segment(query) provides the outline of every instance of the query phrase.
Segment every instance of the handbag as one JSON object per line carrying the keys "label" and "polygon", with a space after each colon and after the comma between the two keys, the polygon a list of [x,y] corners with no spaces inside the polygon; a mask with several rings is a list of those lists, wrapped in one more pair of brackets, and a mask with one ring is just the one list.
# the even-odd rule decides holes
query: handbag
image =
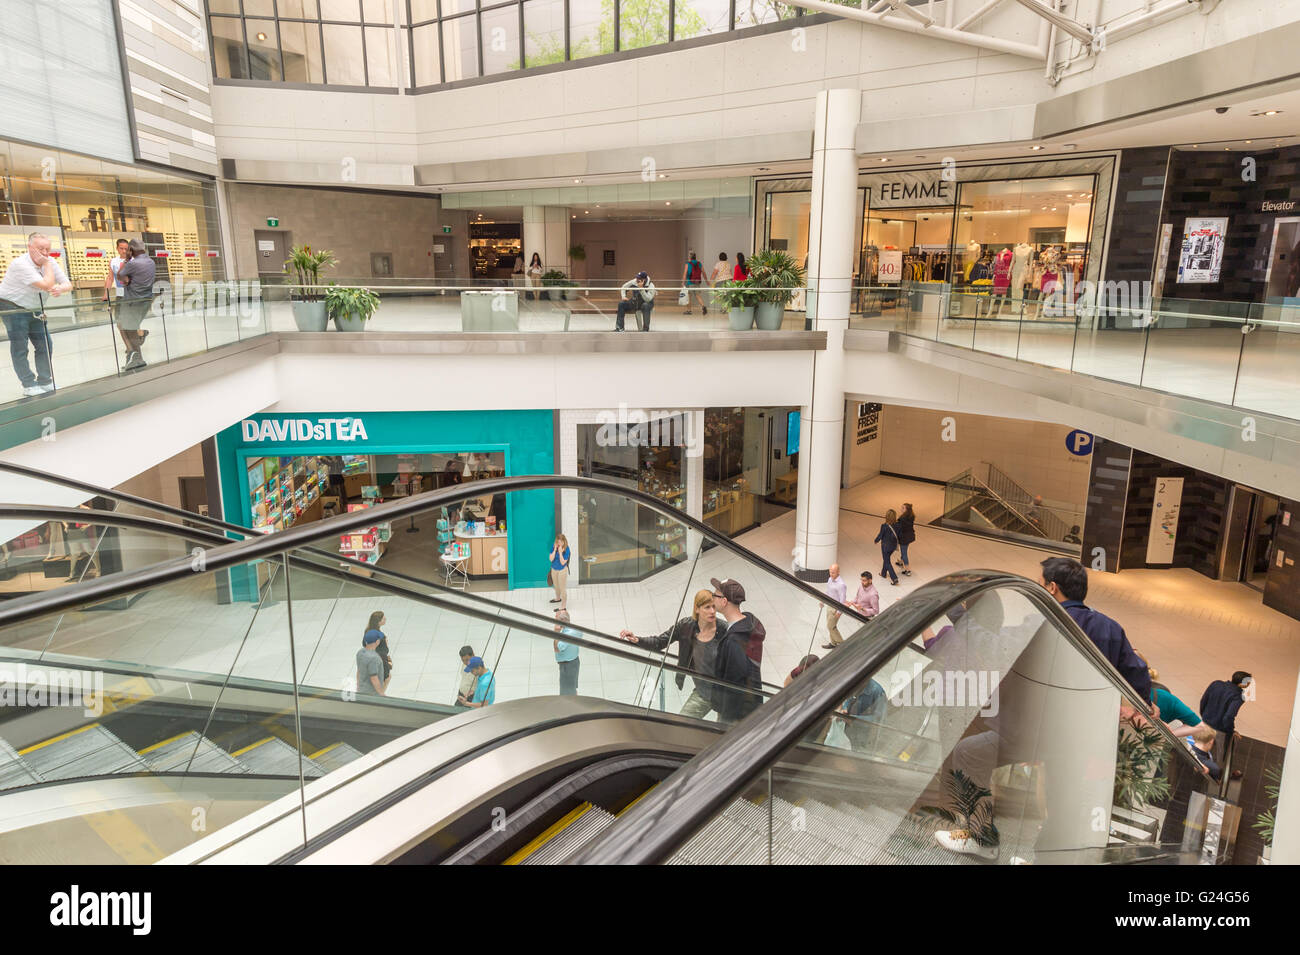
{"label": "handbag", "polygon": [[686,288],[680,290],[677,301],[678,305],[685,306],[689,304],[689,294]]}
{"label": "handbag", "polygon": [[546,579],[547,586],[554,586],[553,575],[553,569],[548,569],[547,580]]}

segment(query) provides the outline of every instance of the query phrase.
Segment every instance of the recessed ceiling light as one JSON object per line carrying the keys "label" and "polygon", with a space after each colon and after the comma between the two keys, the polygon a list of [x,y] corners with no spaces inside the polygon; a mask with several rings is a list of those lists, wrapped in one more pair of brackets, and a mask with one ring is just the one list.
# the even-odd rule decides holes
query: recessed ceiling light
{"label": "recessed ceiling light", "polygon": [[884,163],[885,162],[889,162],[888,158],[881,157],[880,162]]}
{"label": "recessed ceiling light", "polygon": [[1252,140],[1246,140],[1245,143],[1247,144],[1251,144],[1252,142]]}
{"label": "recessed ceiling light", "polygon": [[575,184],[580,183],[581,183],[582,179],[576,178],[573,180]]}
{"label": "recessed ceiling light", "polygon": [[1283,111],[1274,109],[1272,110],[1267,110],[1260,113],[1254,115],[1273,116],[1278,115]]}
{"label": "recessed ceiling light", "polygon": [[658,177],[662,179],[667,178],[667,174],[662,174],[662,173],[658,175],[660,176]]}
{"label": "recessed ceiling light", "polygon": [[670,201],[666,201],[665,204],[670,206],[671,204],[671,202]]}
{"label": "recessed ceiling light", "polygon": [[1057,207],[1051,207],[1051,211],[1057,211]]}
{"label": "recessed ceiling light", "polygon": [[267,34],[264,32],[258,32],[255,37],[260,41],[265,41],[267,38]]}
{"label": "recessed ceiling light", "polygon": [[1192,148],[1197,149],[1195,148],[1199,148],[1198,144],[1193,144]]}
{"label": "recessed ceiling light", "polygon": [[1033,151],[1038,151],[1044,148],[1042,145],[1033,145],[1029,148]]}

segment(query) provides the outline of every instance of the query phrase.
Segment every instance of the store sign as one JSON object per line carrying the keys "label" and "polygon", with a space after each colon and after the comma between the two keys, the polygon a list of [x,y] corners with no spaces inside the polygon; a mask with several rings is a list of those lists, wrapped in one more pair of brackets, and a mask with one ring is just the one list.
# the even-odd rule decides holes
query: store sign
{"label": "store sign", "polygon": [[1295,211],[1297,207],[1297,201],[1293,200],[1287,201],[1263,201],[1259,210],[1264,213],[1277,212],[1288,212]]}
{"label": "store sign", "polygon": [[1171,564],[1173,560],[1184,479],[1159,477],[1156,482],[1156,491],[1149,532],[1146,560],[1147,564]]}
{"label": "store sign", "polygon": [[1070,432],[1066,437],[1065,441],[1067,449],[1071,454],[1078,456],[1086,456],[1091,453],[1093,446],[1093,434],[1077,429]]}
{"label": "store sign", "polygon": [[858,410],[855,446],[860,446],[877,439],[879,435],[879,416],[883,406],[878,403],[859,403]]}
{"label": "store sign", "polygon": [[287,441],[342,441],[369,440],[362,418],[343,417],[339,418],[323,418],[315,420],[307,418],[291,418],[252,420],[246,419],[241,422],[242,435],[244,442],[253,443],[268,441],[282,442]]}
{"label": "store sign", "polygon": [[932,170],[904,173],[873,179],[870,185],[870,209],[899,208],[915,208],[940,205],[950,205],[955,201],[957,182],[943,179],[940,170]]}
{"label": "store sign", "polygon": [[901,278],[902,266],[902,251],[898,249],[891,250],[887,249],[880,251],[878,265],[878,284],[898,284]]}

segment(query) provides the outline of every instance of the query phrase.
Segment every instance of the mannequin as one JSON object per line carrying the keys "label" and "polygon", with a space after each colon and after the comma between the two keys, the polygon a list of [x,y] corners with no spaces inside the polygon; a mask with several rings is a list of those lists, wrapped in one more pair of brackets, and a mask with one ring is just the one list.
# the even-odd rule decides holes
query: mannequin
{"label": "mannequin", "polygon": [[1011,276],[1011,288],[1013,304],[1020,305],[1023,295],[1024,287],[1028,284],[1030,277],[1030,265],[1033,254],[1032,246],[1023,241],[1014,246]]}
{"label": "mannequin", "polygon": [[1010,248],[1004,247],[995,257],[992,269],[993,293],[997,300],[996,313],[999,314],[1006,298],[1011,284],[1011,272],[1014,254]]}

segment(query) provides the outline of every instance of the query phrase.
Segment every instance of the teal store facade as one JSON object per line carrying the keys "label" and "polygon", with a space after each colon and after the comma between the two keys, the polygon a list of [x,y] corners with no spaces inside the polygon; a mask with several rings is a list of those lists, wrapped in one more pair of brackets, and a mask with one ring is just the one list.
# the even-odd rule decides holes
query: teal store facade
{"label": "teal store facade", "polygon": [[[247,464],[250,458],[322,455],[495,452],[504,454],[505,475],[555,474],[554,417],[550,410],[501,410],[487,411],[330,413],[314,414],[257,414],[220,432],[216,437],[224,520],[247,527],[253,526]],[[510,540],[507,575],[509,588],[545,586],[549,564],[546,558],[556,533],[556,491],[532,490],[509,494],[506,504]],[[255,600],[256,588],[242,587],[232,578],[232,596]]]}

